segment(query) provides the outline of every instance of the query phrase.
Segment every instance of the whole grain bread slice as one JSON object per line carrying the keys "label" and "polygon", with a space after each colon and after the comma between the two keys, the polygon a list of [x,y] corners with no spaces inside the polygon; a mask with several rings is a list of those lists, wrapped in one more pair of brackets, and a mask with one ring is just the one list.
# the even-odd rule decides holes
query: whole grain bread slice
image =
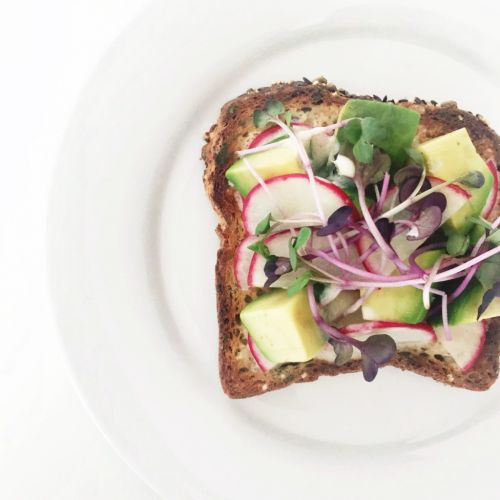
{"label": "whole grain bread slice", "polygon": [[[354,96],[321,79],[314,82],[305,80],[286,83],[278,83],[256,90],[252,89],[225,104],[217,121],[206,134],[201,156],[205,162],[204,183],[207,194],[218,217],[217,233],[220,239],[215,274],[219,331],[219,367],[221,383],[226,394],[233,398],[243,398],[282,388],[296,382],[312,381],[323,375],[334,375],[361,370],[360,361],[352,361],[340,367],[326,361],[314,359],[308,362],[283,364],[265,373],[256,365],[247,346],[247,333],[239,319],[239,313],[259,292],[255,289],[243,291],[237,287],[233,267],[233,260],[237,246],[244,236],[241,214],[241,199],[224,177],[225,170],[235,161],[235,152],[246,147],[258,132],[253,124],[252,117],[254,110],[262,107],[270,98],[279,100],[301,121],[317,126],[335,123],[342,105],[351,97],[380,100],[379,96]],[[410,370],[449,385],[479,391],[488,389],[498,377],[500,344],[500,319],[489,320],[486,340],[482,353],[470,371],[464,374],[451,357],[437,344],[427,347],[399,352],[390,364],[404,370]],[[417,139],[422,142],[460,128],[466,127],[480,155],[485,159],[493,158],[498,166],[500,162],[500,139],[481,117],[462,110],[453,102],[439,104],[416,98],[411,101],[401,100],[396,104],[417,110],[421,116]]]}

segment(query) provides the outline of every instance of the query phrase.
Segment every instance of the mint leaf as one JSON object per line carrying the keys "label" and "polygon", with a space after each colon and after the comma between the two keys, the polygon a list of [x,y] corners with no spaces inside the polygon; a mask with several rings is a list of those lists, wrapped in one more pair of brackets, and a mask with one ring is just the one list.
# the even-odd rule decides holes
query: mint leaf
{"label": "mint leaf", "polygon": [[475,170],[470,172],[466,175],[457,179],[457,182],[468,187],[474,188],[478,188],[482,187],[485,181],[484,175],[479,171]]}
{"label": "mint leaf", "polygon": [[264,244],[263,240],[260,240],[255,243],[247,247],[249,249],[261,255],[265,258],[268,259],[271,255],[268,247]]}
{"label": "mint leaf", "polygon": [[373,152],[374,148],[372,144],[370,144],[362,138],[353,146],[353,153],[355,157],[359,163],[368,164],[372,162],[373,156]]}
{"label": "mint leaf", "polygon": [[255,234],[258,235],[266,234],[269,231],[270,227],[271,217],[272,219],[271,213],[270,213],[260,221],[257,225],[255,230]]}
{"label": "mint leaf", "polygon": [[287,291],[288,295],[288,296],[292,296],[299,292],[308,284],[312,277],[312,272],[310,271],[306,271],[296,279],[292,285],[288,287]]}
{"label": "mint leaf", "polygon": [[448,237],[446,249],[448,255],[453,256],[460,256],[465,254],[469,246],[470,242],[470,237],[467,235],[462,235],[457,233],[453,233]]}
{"label": "mint leaf", "polygon": [[358,119],[352,119],[346,126],[338,130],[338,134],[337,137],[340,142],[348,142],[353,145],[358,142],[361,137],[362,130],[361,129],[361,121]]}
{"label": "mint leaf", "polygon": [[253,122],[256,128],[261,128],[265,127],[271,118],[269,114],[264,111],[260,109],[258,109],[254,111],[253,116]]}
{"label": "mint leaf", "polygon": [[376,144],[382,141],[386,138],[387,134],[387,130],[376,118],[372,117],[366,117],[361,120],[361,124],[362,138],[367,142],[371,144]]}
{"label": "mint leaf", "polygon": [[304,246],[312,235],[312,230],[308,227],[302,227],[300,230],[295,243],[295,249],[298,250]]}
{"label": "mint leaf", "polygon": [[265,106],[265,110],[270,116],[275,117],[279,116],[285,112],[285,108],[282,102],[277,100],[271,99],[266,102]]}

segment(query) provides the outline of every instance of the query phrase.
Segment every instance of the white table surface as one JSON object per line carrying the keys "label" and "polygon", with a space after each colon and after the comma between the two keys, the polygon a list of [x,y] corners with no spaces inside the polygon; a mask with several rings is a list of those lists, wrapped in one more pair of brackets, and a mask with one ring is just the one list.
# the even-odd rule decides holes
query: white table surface
{"label": "white table surface", "polygon": [[112,500],[117,499],[151,500],[159,498],[116,454],[87,414],[74,389],[58,345],[48,294],[44,247],[45,219],[51,175],[65,128],[81,90],[101,56],[126,25],[148,1],[141,0],[17,0],[0,2],[0,170],[1,174],[0,213],[1,242],[0,253],[0,498],[7,500],[72,499]]}

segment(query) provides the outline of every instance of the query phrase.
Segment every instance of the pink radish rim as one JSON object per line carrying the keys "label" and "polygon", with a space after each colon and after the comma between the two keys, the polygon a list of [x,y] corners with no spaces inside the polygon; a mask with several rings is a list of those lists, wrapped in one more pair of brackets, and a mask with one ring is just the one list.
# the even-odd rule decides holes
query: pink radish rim
{"label": "pink radish rim", "polygon": [[429,325],[425,323],[410,324],[386,321],[372,321],[349,325],[339,330],[346,335],[351,335],[359,333],[368,333],[374,330],[393,328],[400,328],[413,329],[421,331],[426,331],[432,338],[434,342],[437,338],[434,329]]}
{"label": "pink radish rim", "polygon": [[473,367],[477,361],[483,350],[484,345],[486,338],[486,320],[483,320],[477,323],[481,326],[481,333],[479,345],[473,357],[462,369],[463,373],[470,371]]}
{"label": "pink radish rim", "polygon": [[482,216],[485,218],[489,217],[493,211],[496,205],[498,196],[499,182],[499,177],[495,162],[491,159],[485,162],[493,177],[493,184],[492,188],[482,212]]}
{"label": "pink radish rim", "polygon": [[[278,125],[274,125],[259,133],[250,143],[247,149],[250,149],[259,146],[267,140],[270,136],[277,135],[277,133],[283,131]],[[301,122],[291,122],[292,127],[302,127],[306,129],[311,127],[311,126]]]}
{"label": "pink radish rim", "polygon": [[[330,190],[338,196],[344,204],[352,207],[354,212],[357,214],[357,210],[350,199],[344,191],[337,186],[321,178],[315,177],[315,182]],[[242,218],[247,233],[251,234],[248,227],[248,219],[247,214],[248,206],[255,193],[262,189],[262,185],[258,184],[253,187],[244,199],[243,203]],[[284,182],[289,179],[303,179],[310,183],[307,174],[297,173],[287,174],[270,178],[265,181],[267,185],[271,185],[277,182]]]}

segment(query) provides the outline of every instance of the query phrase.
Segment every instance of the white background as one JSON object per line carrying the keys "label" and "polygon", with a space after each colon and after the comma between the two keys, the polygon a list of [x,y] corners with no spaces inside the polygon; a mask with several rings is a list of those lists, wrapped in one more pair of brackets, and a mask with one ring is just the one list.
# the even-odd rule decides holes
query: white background
{"label": "white background", "polygon": [[51,175],[66,125],[80,93],[101,56],[127,24],[147,4],[147,0],[1,0],[0,5],[0,178],[1,185],[0,211],[0,498],[7,500],[72,499],[112,500],[117,499],[151,500],[158,498],[115,453],[89,417],[75,392],[58,345],[46,286],[45,221]]}
{"label": "white background", "polygon": [[[0,0],[0,363],[0,498],[8,500],[68,499],[145,500],[159,499],[119,458],[88,416],[73,387],[59,347],[48,294],[45,255],[46,212],[52,172],[67,123],[81,91],[101,56],[127,24],[147,4],[149,0]],[[485,23],[495,30],[496,18],[486,16]],[[485,8],[486,2],[479,0],[466,8]],[[436,2],[440,7],[453,2]]]}

